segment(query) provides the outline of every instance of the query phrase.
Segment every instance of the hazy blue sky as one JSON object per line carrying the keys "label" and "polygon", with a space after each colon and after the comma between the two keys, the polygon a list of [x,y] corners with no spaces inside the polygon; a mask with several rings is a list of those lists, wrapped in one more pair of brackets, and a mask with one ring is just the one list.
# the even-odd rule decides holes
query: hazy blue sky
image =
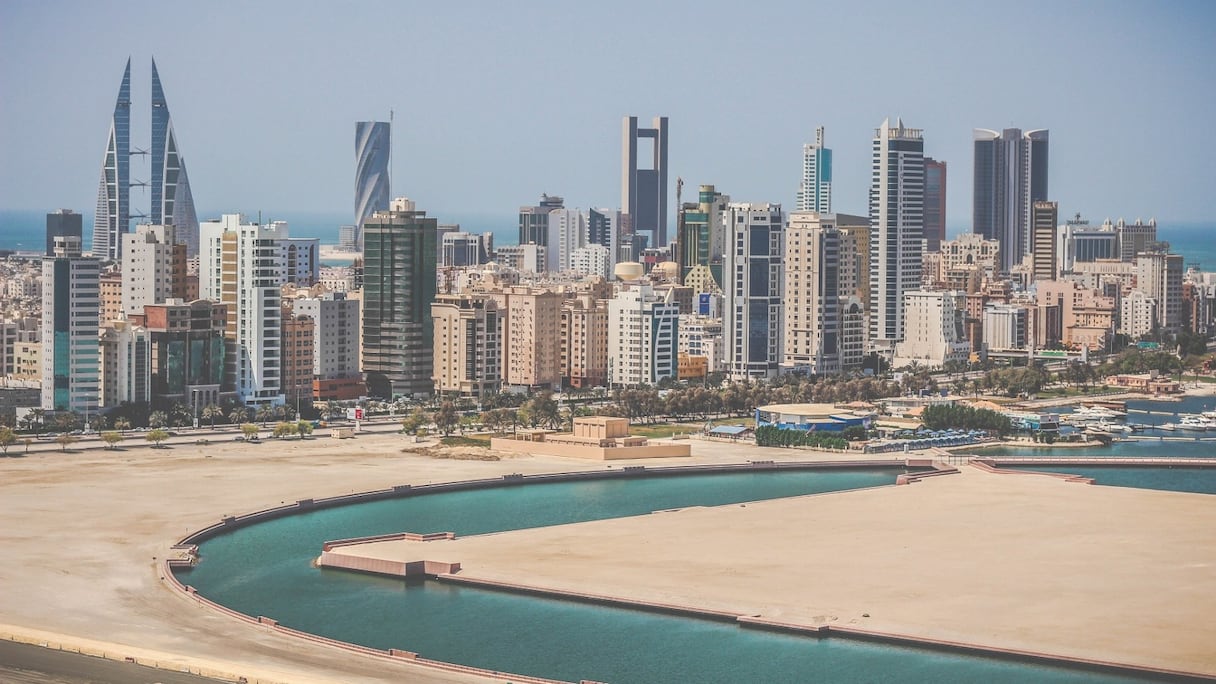
{"label": "hazy blue sky", "polygon": [[[568,206],[619,206],[620,119],[625,114],[671,117],[670,170],[688,184],[713,183],[737,201],[794,203],[802,147],[822,124],[834,153],[834,206],[840,212],[865,213],[872,131],[888,115],[925,130],[926,153],[949,163],[948,222],[969,226],[971,210],[972,127],[1051,129],[1050,191],[1064,215],[1079,211],[1091,218],[1153,216],[1165,221],[1216,220],[1216,161],[1208,125],[1216,121],[1216,2],[841,2],[826,6],[807,2],[426,2],[301,3],[297,2],[39,2],[0,1],[0,208],[93,211],[104,143],[124,62],[133,57],[133,146],[148,146],[150,59],[155,55],[200,211],[353,212],[353,121],[396,115],[394,195],[408,195],[433,215],[510,214],[546,193],[566,196]],[[133,204],[147,204],[146,194],[133,190]]]}

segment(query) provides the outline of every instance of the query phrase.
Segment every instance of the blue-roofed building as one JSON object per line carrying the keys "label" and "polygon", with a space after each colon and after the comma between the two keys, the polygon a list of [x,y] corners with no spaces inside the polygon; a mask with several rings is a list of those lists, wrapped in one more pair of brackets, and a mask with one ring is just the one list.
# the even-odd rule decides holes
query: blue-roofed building
{"label": "blue-roofed building", "polygon": [[841,432],[850,427],[861,426],[868,430],[871,426],[875,417],[875,413],[839,408],[830,404],[780,404],[757,407],[755,414],[756,426],[772,425],[784,429],[804,431],[817,430],[835,432]]}

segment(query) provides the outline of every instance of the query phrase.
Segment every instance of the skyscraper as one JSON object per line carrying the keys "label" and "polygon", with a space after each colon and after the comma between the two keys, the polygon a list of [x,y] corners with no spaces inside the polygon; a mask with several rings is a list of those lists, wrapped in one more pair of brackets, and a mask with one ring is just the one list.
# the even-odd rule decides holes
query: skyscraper
{"label": "skyscraper", "polygon": [[46,241],[45,256],[54,256],[55,237],[74,237],[78,241],[82,240],[82,216],[68,209],[61,209],[55,212],[46,214]]}
{"label": "skyscraper", "polygon": [[686,280],[695,269],[701,271],[699,280],[712,279],[717,288],[722,288],[722,261],[726,243],[725,234],[728,228],[723,226],[724,211],[729,202],[729,197],[716,191],[715,185],[700,185],[697,203],[684,203],[678,214],[676,260],[680,267],[680,282],[687,284]]}
{"label": "skyscraper", "polygon": [[1036,201],[1033,207],[1032,259],[1034,280],[1055,280],[1058,274],[1057,244],[1058,202]]}
{"label": "skyscraper", "polygon": [[893,128],[886,119],[873,138],[872,183],[869,195],[869,209],[871,225],[870,257],[870,344],[874,350],[893,354],[895,344],[904,337],[904,293],[920,288],[922,261],[924,179],[923,130],[905,128],[900,118]]}
{"label": "skyscraper", "polygon": [[549,213],[555,209],[560,209],[564,207],[564,201],[562,197],[542,194],[540,204],[533,206],[521,206],[519,210],[519,245],[534,244],[547,247]]}
{"label": "skyscraper", "polygon": [[785,240],[784,328],[782,365],[787,368],[804,370],[816,374],[831,374],[841,371],[840,340],[840,312],[843,281],[842,234],[835,226],[835,216],[811,211],[791,212]]}
{"label": "skyscraper", "polygon": [[832,151],[824,146],[824,128],[821,126],[816,128],[816,143],[803,145],[803,155],[802,178],[797,195],[796,211],[813,211],[823,214],[831,213]]}
{"label": "skyscraper", "polygon": [[47,410],[65,410],[88,414],[96,411],[100,400],[100,354],[98,346],[100,298],[100,260],[82,256],[79,238],[70,236],[57,239],[54,255],[42,259],[42,392],[41,407]]}
{"label": "skyscraper", "polygon": [[188,254],[192,256],[198,252],[198,222],[184,162],[174,133],[171,119],[156,65],[152,62],[151,142],[150,177],[151,201],[150,212],[132,212],[130,201],[131,178],[130,159],[132,154],[130,144],[130,60],[128,60],[118,94],[103,162],[92,239],[93,257],[116,261],[121,259],[122,235],[128,233],[131,218],[145,219],[154,224],[176,226],[179,241],[187,245]]}
{"label": "skyscraper", "polygon": [[1001,131],[974,129],[973,231],[1000,242],[1001,269],[1006,272],[1021,262],[1030,249],[1033,203],[1048,199],[1048,130],[1023,131],[1015,127]]}
{"label": "skyscraper", "polygon": [[128,231],[130,216],[130,59],[128,59],[122,79],[113,114],[102,165],[99,190],[92,239],[92,253],[94,257],[106,260],[116,260],[120,258],[121,243],[120,236]]}
{"label": "skyscraper", "polygon": [[152,199],[150,219],[151,224],[175,226],[174,234],[177,242],[185,245],[187,257],[197,256],[199,245],[199,225],[183,158],[176,140],[171,118],[154,59],[152,65],[152,102],[151,189]]}
{"label": "skyscraper", "polygon": [[245,223],[239,214],[226,214],[218,221],[204,222],[200,227],[202,249],[199,265],[200,297],[227,305],[225,368],[225,388],[235,390],[241,403],[248,406],[279,405],[285,402],[282,370],[284,358],[282,319],[282,285],[290,283],[306,288],[315,283],[319,274],[317,238],[291,238],[286,222]]}
{"label": "skyscraper", "polygon": [[366,220],[364,236],[364,264],[363,363],[368,393],[374,397],[389,398],[429,394],[433,387],[433,319],[431,309],[437,294],[436,271],[436,219],[429,218],[408,199],[399,198],[391,201],[390,210],[376,213]]}
{"label": "skyscraper", "polygon": [[390,185],[389,166],[391,150],[391,124],[387,122],[371,121],[356,122],[355,137],[356,174],[355,179],[355,203],[356,243],[360,252],[364,244],[363,234],[365,222],[377,211],[388,211],[390,202]]}
{"label": "skyscraper", "polygon": [[947,163],[940,161],[925,157],[924,233],[927,252],[938,252],[942,241],[946,241]]}
{"label": "skyscraper", "polygon": [[776,376],[783,352],[784,226],[781,204],[729,203],[725,215],[725,229],[729,232],[723,270],[724,312],[724,332],[726,339],[726,369],[733,380],[744,380]]}
{"label": "skyscraper", "polygon": [[[667,191],[668,117],[657,117],[652,120],[652,128],[639,128],[637,116],[623,118],[622,137],[622,190],[621,209],[629,218],[630,234],[644,236],[648,239],[647,247],[661,248],[667,246]],[[652,140],[650,167],[640,166],[643,162],[639,152],[639,140]]]}

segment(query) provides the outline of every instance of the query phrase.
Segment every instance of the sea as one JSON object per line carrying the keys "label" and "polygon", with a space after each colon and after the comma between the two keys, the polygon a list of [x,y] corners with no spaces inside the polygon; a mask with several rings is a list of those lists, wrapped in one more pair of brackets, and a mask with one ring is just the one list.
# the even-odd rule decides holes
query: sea
{"label": "sea", "polygon": [[[1185,267],[1197,266],[1201,270],[1216,271],[1216,241],[1210,238],[1216,221],[1191,223],[1158,223],[1158,239],[1169,242],[1173,252],[1184,255]],[[22,252],[41,252],[45,244],[45,211],[15,210],[0,210],[0,250],[12,250]],[[266,222],[278,220],[287,221],[293,237],[318,238],[322,245],[337,245],[339,227],[354,222],[351,212],[289,212],[281,214],[264,214],[260,217]],[[473,233],[493,233],[495,245],[510,245],[518,243],[518,216],[512,211],[500,213],[428,213],[442,224],[458,224],[463,231]],[[91,243],[92,213],[83,213],[82,218],[86,251]],[[222,212],[204,212],[199,212],[200,221],[219,217]],[[947,231],[951,239],[966,230],[961,226],[953,226]],[[258,221],[258,215],[246,213],[246,219]]]}

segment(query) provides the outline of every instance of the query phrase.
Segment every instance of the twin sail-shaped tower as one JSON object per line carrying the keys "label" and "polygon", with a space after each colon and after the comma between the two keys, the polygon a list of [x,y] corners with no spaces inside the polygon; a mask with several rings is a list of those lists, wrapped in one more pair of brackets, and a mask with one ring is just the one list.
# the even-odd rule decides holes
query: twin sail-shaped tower
{"label": "twin sail-shaped tower", "polygon": [[137,219],[148,223],[174,226],[175,241],[186,244],[188,256],[192,257],[198,253],[199,226],[183,158],[180,153],[160,78],[154,59],[151,70],[151,113],[152,135],[150,150],[150,181],[146,183],[138,182],[133,185],[151,187],[151,204],[149,213],[133,212],[130,204],[131,176],[131,156],[149,154],[146,150],[131,151],[130,112],[131,105],[130,76],[131,67],[128,59],[120,86],[102,165],[97,207],[95,214],[92,249],[93,256],[116,261],[121,259],[122,235],[130,231],[130,220]]}

